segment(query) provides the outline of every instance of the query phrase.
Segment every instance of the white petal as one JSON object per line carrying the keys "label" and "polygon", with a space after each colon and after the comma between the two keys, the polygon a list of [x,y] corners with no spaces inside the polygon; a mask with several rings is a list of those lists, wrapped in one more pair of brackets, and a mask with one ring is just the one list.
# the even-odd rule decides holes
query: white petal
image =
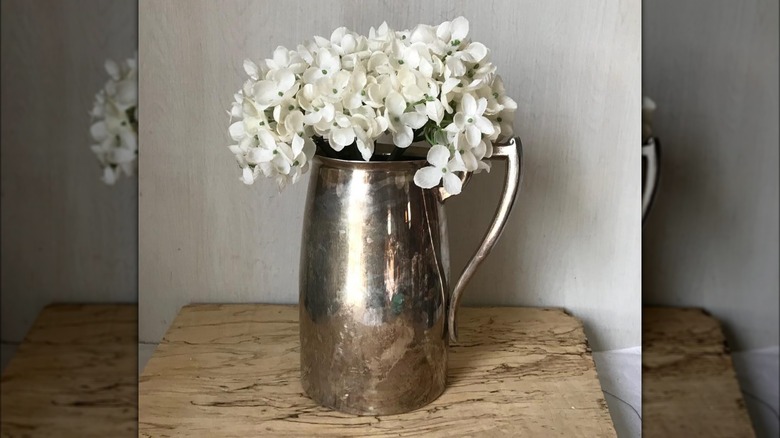
{"label": "white petal", "polygon": [[426,115],[414,112],[410,112],[408,113],[404,113],[401,117],[402,122],[413,129],[418,129],[422,127],[428,120]]}
{"label": "white petal", "polygon": [[271,132],[264,130],[260,130],[257,134],[260,145],[265,148],[271,150],[276,147],[276,140]]}
{"label": "white petal", "polygon": [[427,157],[427,161],[436,167],[440,169],[446,167],[448,162],[450,158],[450,153],[449,149],[445,146],[441,145],[434,145],[428,152]]}
{"label": "white petal", "polygon": [[462,112],[467,116],[472,116],[476,114],[477,106],[476,101],[471,94],[467,93],[463,95],[461,103]]}
{"label": "white petal", "polygon": [[477,63],[483,60],[487,56],[488,50],[482,43],[476,42],[472,42],[466,49],[461,52],[464,60],[473,63]]}
{"label": "white petal", "polygon": [[275,170],[279,173],[285,175],[289,174],[291,167],[289,162],[287,158],[282,153],[278,153],[272,161]]}
{"label": "white petal", "polygon": [[276,79],[278,86],[281,91],[286,91],[293,87],[295,83],[295,75],[290,71],[286,69],[278,70],[278,75]]}
{"label": "white petal", "polygon": [[453,123],[448,126],[454,126],[457,128],[451,132],[456,132],[459,130],[463,130],[467,124],[467,120],[466,115],[462,112],[457,112],[453,118]]}
{"label": "white petal", "polygon": [[414,181],[416,185],[422,188],[428,189],[438,185],[442,178],[443,173],[441,169],[439,168],[429,166],[418,170],[414,176]]}
{"label": "white petal", "polygon": [[484,112],[487,106],[487,99],[483,97],[484,98],[479,98],[477,101],[477,105],[476,114],[481,116]]}
{"label": "white petal", "polygon": [[255,164],[272,161],[274,155],[272,150],[265,149],[259,148],[252,148],[246,155],[246,160],[250,163]]}
{"label": "white petal", "polygon": [[460,193],[462,188],[462,182],[459,177],[454,174],[450,172],[445,173],[447,174],[443,174],[443,182],[444,188],[448,193],[452,195],[456,195]]}
{"label": "white petal", "polygon": [[254,96],[258,103],[264,105],[268,105],[274,100],[278,97],[277,92],[277,86],[273,81],[264,80],[256,83],[253,88],[253,92]]}
{"label": "white petal", "polygon": [[292,150],[293,158],[297,157],[302,151],[304,146],[304,141],[302,137],[301,137],[297,134],[295,134],[292,141],[291,146]]}
{"label": "white petal", "polygon": [[241,179],[244,184],[251,185],[254,181],[253,173],[252,171],[249,167],[245,167],[242,171],[242,175]]}
{"label": "white petal", "polygon": [[427,117],[434,121],[438,124],[440,124],[443,118],[444,114],[444,108],[442,104],[437,100],[433,100],[435,101],[430,101],[426,103],[426,109]]}
{"label": "white petal", "polygon": [[478,166],[478,161],[472,152],[468,151],[468,150],[459,155],[466,170],[473,171],[477,170]]}
{"label": "white petal", "polygon": [[461,82],[460,79],[456,78],[450,78],[445,80],[441,87],[442,91],[442,95],[448,93],[454,89]]}
{"label": "white petal", "polygon": [[130,162],[134,160],[136,156],[134,151],[123,148],[117,148],[112,151],[112,161],[117,164],[122,163],[126,163]]}
{"label": "white petal", "polygon": [[400,148],[406,148],[412,143],[413,137],[412,129],[406,126],[402,126],[402,128],[397,132],[393,134],[393,141],[394,145]]}
{"label": "white petal", "polygon": [[469,28],[469,23],[467,19],[461,16],[454,19],[451,24],[451,36],[452,40],[461,40],[465,39],[468,34]]}
{"label": "white petal", "polygon": [[304,123],[308,125],[313,125],[317,123],[321,120],[322,116],[323,115],[319,112],[314,112],[310,113],[307,113],[304,117]]}
{"label": "white petal", "polygon": [[105,69],[111,78],[115,79],[116,80],[120,78],[120,69],[118,65],[115,61],[108,59],[110,60],[106,60],[104,65]]}
{"label": "white petal", "polygon": [[466,127],[466,136],[468,144],[473,147],[477,146],[481,140],[481,132],[477,127],[471,124]]}
{"label": "white petal", "polygon": [[257,65],[252,61],[249,59],[245,59],[243,65],[243,67],[245,71],[252,79],[257,80],[259,76],[259,69]]}
{"label": "white petal", "polygon": [[402,95],[394,91],[386,97],[385,105],[390,114],[394,116],[400,116],[404,111],[406,107],[406,102]]}
{"label": "white petal", "polygon": [[[229,130],[232,139],[238,141],[242,139],[245,135],[244,125],[243,121],[239,121],[230,125]],[[94,124],[93,127],[94,129]]]}
{"label": "white petal", "polygon": [[93,138],[97,141],[101,141],[107,137],[108,137],[108,132],[107,127],[105,122],[101,121],[94,124],[90,127],[90,132]]}
{"label": "white petal", "polygon": [[492,123],[486,118],[482,116],[476,116],[475,119],[474,126],[478,129],[483,133],[488,135],[492,135],[495,131]]}
{"label": "white petal", "polygon": [[[353,128],[336,128],[331,131],[330,141],[335,150],[340,150],[349,145],[355,140],[355,134]],[[335,149],[337,145],[339,148]]]}
{"label": "white petal", "polygon": [[275,50],[273,54],[273,61],[280,67],[289,65],[289,50],[283,46],[278,46]]}
{"label": "white petal", "polygon": [[103,182],[109,185],[113,185],[115,182],[117,178],[118,174],[119,173],[115,171],[110,167],[105,167],[104,169],[104,173],[101,179]]}
{"label": "white petal", "polygon": [[374,144],[373,140],[365,141],[361,139],[358,139],[356,143],[359,150],[364,161],[369,161],[373,154],[374,148]]}

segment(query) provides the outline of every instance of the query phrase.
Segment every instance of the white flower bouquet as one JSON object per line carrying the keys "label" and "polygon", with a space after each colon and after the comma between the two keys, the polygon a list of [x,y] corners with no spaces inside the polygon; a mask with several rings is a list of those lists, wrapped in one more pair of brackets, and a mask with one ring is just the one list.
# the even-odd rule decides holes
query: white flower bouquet
{"label": "white flower bouquet", "polygon": [[[515,101],[506,95],[503,83],[490,59],[490,52],[483,44],[468,40],[469,22],[461,17],[436,26],[420,25],[411,30],[393,31],[384,23],[377,29],[371,28],[366,38],[343,27],[336,29],[328,39],[316,37],[292,50],[279,46],[270,58],[259,64],[248,59],[243,63],[249,78],[236,94],[231,108],[229,133],[235,144],[228,146],[242,168],[241,181],[250,185],[261,175],[276,179],[280,189],[289,183],[295,183],[307,170],[315,154],[343,160],[383,161],[409,159],[403,155],[412,143],[423,142],[428,146],[427,161],[431,164],[417,171],[413,181],[422,188],[431,188],[441,184],[447,192],[454,195],[461,192],[461,180],[452,172],[479,172],[488,169],[494,141],[512,137]],[[382,155],[375,150],[377,139],[392,136],[393,150]]]}
{"label": "white flower bouquet", "polygon": [[90,133],[95,143],[91,147],[103,169],[102,181],[112,186],[122,173],[129,176],[134,174],[137,166],[137,157],[138,153],[137,140],[138,121],[137,112],[138,99],[137,86],[137,55],[121,63],[117,63],[111,60],[106,61],[105,68],[110,77],[104,87],[97,93],[92,111],[90,113],[93,122],[90,129]]}

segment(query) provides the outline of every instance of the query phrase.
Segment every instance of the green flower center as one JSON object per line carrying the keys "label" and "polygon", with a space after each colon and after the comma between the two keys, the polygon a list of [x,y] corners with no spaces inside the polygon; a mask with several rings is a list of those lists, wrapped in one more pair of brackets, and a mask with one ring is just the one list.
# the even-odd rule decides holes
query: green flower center
{"label": "green flower center", "polygon": [[278,94],[278,96],[282,97],[284,94],[283,92],[279,91]]}
{"label": "green flower center", "polygon": [[327,70],[323,69],[322,71],[321,69],[321,73],[324,75],[327,75],[328,71],[327,73]]}
{"label": "green flower center", "polygon": [[442,173],[447,173],[447,171],[448,171],[446,167],[445,168],[441,168]]}
{"label": "green flower center", "polygon": [[472,118],[470,118],[466,121],[469,123],[473,123],[474,121],[474,119]]}

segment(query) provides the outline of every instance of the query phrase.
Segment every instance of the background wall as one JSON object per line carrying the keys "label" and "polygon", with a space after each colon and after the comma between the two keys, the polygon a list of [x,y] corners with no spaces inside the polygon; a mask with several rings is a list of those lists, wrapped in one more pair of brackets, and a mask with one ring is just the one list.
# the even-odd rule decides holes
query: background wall
{"label": "background wall", "polygon": [[732,348],[739,350],[778,345],[778,199],[778,30],[778,2],[774,0],[755,0],[736,2],[725,0],[655,0],[644,4],[643,67],[644,92],[657,102],[654,127],[663,149],[660,188],[644,230],[643,261],[643,299],[652,304],[705,307],[724,323]]}
{"label": "background wall", "polygon": [[90,148],[90,112],[95,94],[108,78],[103,66],[106,58],[122,59],[133,55],[137,45],[137,2],[88,0],[52,1],[3,0],[0,4],[2,21],[2,74],[0,84],[2,95],[0,149],[2,247],[1,306],[3,343],[21,341],[42,307],[53,302],[134,302],[137,298],[137,178],[122,180],[112,187],[106,186],[99,180],[102,172]]}
{"label": "background wall", "polygon": [[[489,46],[509,93],[519,102],[515,128],[524,141],[526,162],[524,184],[504,236],[466,291],[466,304],[563,306],[584,320],[592,346],[597,350],[640,345],[640,101],[640,9],[637,1],[454,1],[394,2],[346,0],[333,2],[273,1],[140,1],[141,102],[140,205],[140,341],[158,342],[181,305],[193,302],[297,302],[300,232],[307,179],[279,194],[270,180],[246,187],[238,181],[238,169],[229,150],[227,107],[244,80],[243,58],[266,58],[278,44],[291,47],[315,34],[327,36],[341,24],[362,33],[386,20],[395,29],[444,21],[462,14],[471,21],[471,37]],[[474,178],[465,192],[449,202],[453,273],[458,273],[476,247],[495,209],[505,172],[500,170]]]}

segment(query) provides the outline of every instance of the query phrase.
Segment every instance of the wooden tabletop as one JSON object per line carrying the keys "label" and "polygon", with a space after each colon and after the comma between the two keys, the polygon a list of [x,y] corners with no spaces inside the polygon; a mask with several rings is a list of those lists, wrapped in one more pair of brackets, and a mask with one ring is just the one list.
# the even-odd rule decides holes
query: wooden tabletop
{"label": "wooden tabletop", "polygon": [[323,436],[395,437],[401,436],[450,437],[478,437],[519,436],[614,437],[615,433],[581,324],[578,320],[557,309],[519,308],[463,308],[460,314],[460,345],[451,347],[447,391],[428,407],[407,414],[370,417],[343,414],[318,406],[304,395],[299,380],[298,308],[293,306],[250,305],[191,305],[182,309],[142,373],[139,386],[139,435],[149,437],[190,436],[229,437],[258,436],[288,437]]}
{"label": "wooden tabletop", "polygon": [[52,305],[44,309],[2,374],[0,431],[3,437],[132,437],[137,435],[137,305]]}
{"label": "wooden tabletop", "polygon": [[643,437],[712,437],[753,437],[754,433],[745,406],[722,330],[718,321],[700,309],[662,308],[644,308],[643,316]]}

